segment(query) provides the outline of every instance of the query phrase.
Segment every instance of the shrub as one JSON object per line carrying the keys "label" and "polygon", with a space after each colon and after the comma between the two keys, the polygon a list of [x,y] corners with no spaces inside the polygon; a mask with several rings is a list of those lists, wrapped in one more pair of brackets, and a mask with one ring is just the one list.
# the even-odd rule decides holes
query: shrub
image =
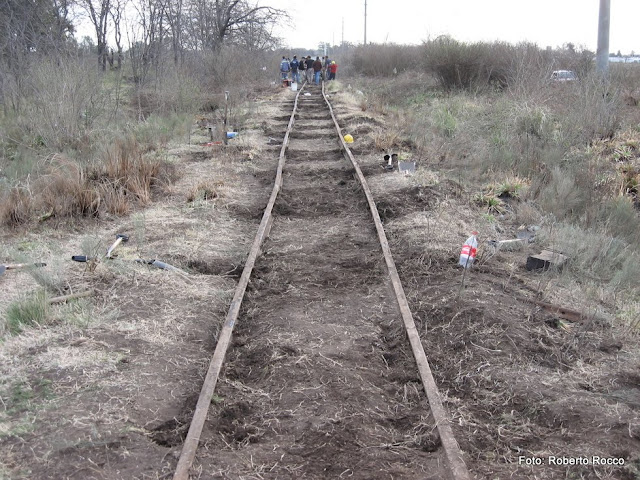
{"label": "shrub", "polygon": [[57,58],[41,58],[30,68],[29,85],[29,94],[22,102],[22,107],[18,112],[18,121],[23,131],[32,133],[43,146],[59,150],[69,145],[75,145],[92,126],[94,121],[104,113],[104,99],[102,87],[102,81],[94,63],[72,58],[61,60]]}
{"label": "shrub", "polygon": [[379,77],[386,77],[393,76],[408,71],[414,71],[420,68],[420,58],[419,47],[390,44],[369,44],[355,47],[351,53],[350,60],[351,66],[355,69],[356,73],[368,76]]}
{"label": "shrub", "polygon": [[505,44],[496,43],[492,45],[483,43],[467,44],[459,42],[448,36],[442,36],[424,43],[422,49],[422,54],[426,69],[438,79],[440,86],[446,90],[461,89],[468,89],[473,87],[494,84],[501,86],[507,85],[509,76],[504,51],[510,48]]}
{"label": "shrub", "polygon": [[621,127],[621,120],[619,114],[621,106],[620,92],[614,85],[607,81],[603,81],[597,74],[587,76],[562,89],[554,99],[558,106],[558,118],[563,136],[563,140],[566,145],[585,145],[599,139],[611,139]]}

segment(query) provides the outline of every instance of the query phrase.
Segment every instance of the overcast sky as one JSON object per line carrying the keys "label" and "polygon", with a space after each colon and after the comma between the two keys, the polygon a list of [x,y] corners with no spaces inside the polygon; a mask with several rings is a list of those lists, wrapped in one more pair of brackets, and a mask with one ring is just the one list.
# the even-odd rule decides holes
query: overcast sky
{"label": "overcast sky", "polygon": [[[462,41],[485,41],[502,40],[512,43],[531,41],[543,48],[547,46],[557,47],[569,42],[596,51],[597,44],[599,0],[367,0],[367,41],[378,43],[388,42],[408,44],[418,44],[424,40],[446,34]],[[315,48],[321,41],[339,45],[342,39],[344,19],[344,41],[361,44],[364,39],[364,0],[260,0],[260,5],[267,5],[286,10],[293,20],[277,32],[289,47]],[[611,0],[610,53],[616,53],[619,49],[624,55],[633,52],[640,54],[640,0]]]}

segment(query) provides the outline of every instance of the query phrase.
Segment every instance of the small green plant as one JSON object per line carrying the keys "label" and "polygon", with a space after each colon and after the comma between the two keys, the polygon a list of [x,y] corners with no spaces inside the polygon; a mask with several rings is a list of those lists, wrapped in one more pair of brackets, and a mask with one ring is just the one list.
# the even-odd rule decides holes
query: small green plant
{"label": "small green plant", "polygon": [[42,325],[47,323],[49,311],[49,307],[45,290],[40,290],[35,293],[27,296],[11,304],[7,310],[5,327],[11,335],[16,335],[22,332],[25,326]]}
{"label": "small green plant", "polygon": [[479,205],[487,208],[488,213],[493,214],[504,214],[506,210],[505,207],[504,202],[493,194],[483,193],[479,193],[474,197],[474,201]]}
{"label": "small green plant", "polygon": [[519,198],[524,188],[528,183],[528,182],[518,177],[512,177],[506,179],[501,183],[494,187],[494,193],[497,197],[502,198]]}
{"label": "small green plant", "polygon": [[435,124],[440,131],[447,137],[451,137],[455,134],[458,127],[458,122],[451,109],[443,107],[435,111],[434,118]]}
{"label": "small green plant", "polygon": [[615,148],[613,155],[614,160],[617,162],[629,161],[633,155],[633,150],[631,146],[624,144],[626,145],[621,145]]}

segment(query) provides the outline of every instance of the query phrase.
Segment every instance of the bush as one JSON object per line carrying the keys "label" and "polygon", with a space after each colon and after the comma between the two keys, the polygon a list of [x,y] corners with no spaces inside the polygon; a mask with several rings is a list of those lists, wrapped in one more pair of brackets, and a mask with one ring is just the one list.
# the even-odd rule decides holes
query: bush
{"label": "bush", "polygon": [[440,86],[446,90],[461,89],[469,89],[475,86],[485,86],[491,84],[502,86],[507,85],[509,76],[504,51],[510,50],[506,44],[496,43],[492,45],[484,43],[467,44],[459,42],[448,36],[442,36],[424,43],[422,49],[422,54],[426,70],[431,73],[438,79]]}
{"label": "bush", "polygon": [[390,44],[369,44],[355,47],[351,52],[350,63],[357,73],[367,76],[378,77],[384,77],[393,76],[405,72],[419,70],[421,65],[419,47]]}
{"label": "bush", "polygon": [[31,67],[28,96],[21,101],[22,107],[18,112],[18,124],[25,133],[30,133],[37,142],[51,149],[60,150],[69,145],[76,145],[93,125],[96,119],[104,113],[104,101],[101,78],[94,62],[86,62],[79,59],[67,58],[63,60],[56,58],[41,58]]}

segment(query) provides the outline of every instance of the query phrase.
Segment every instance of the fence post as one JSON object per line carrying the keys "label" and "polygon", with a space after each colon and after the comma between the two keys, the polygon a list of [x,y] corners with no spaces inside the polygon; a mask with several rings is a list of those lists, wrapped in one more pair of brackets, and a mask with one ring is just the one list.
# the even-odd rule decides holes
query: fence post
{"label": "fence post", "polygon": [[223,124],[223,133],[222,131],[224,145],[228,144],[227,132],[228,114],[228,109],[229,91],[225,91],[225,110]]}

